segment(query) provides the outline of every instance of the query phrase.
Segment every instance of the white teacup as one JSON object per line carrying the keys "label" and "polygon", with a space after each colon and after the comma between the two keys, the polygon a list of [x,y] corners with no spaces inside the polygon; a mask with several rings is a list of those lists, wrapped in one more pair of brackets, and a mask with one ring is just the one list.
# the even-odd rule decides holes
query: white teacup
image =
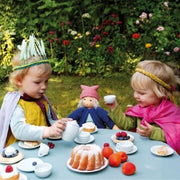
{"label": "white teacup", "polygon": [[120,141],[120,142],[116,144],[116,149],[119,151],[123,151],[127,153],[131,152],[133,149],[133,143],[130,141]]}
{"label": "white teacup", "polygon": [[85,132],[81,131],[79,135],[77,137],[78,140],[83,143],[88,142],[90,139],[90,135],[92,135],[88,132]]}
{"label": "white teacup", "polygon": [[49,152],[49,148],[50,150],[49,146],[43,143],[41,143],[40,146],[38,153],[38,156],[41,157],[47,155]]}
{"label": "white teacup", "polygon": [[105,103],[110,104],[111,104],[115,101],[116,97],[115,95],[106,95],[108,96],[104,96],[104,99]]}
{"label": "white teacup", "polygon": [[70,142],[74,140],[77,135],[78,137],[79,131],[79,126],[76,120],[72,120],[74,121],[67,121],[66,123],[66,127],[62,134],[62,139],[66,141]]}

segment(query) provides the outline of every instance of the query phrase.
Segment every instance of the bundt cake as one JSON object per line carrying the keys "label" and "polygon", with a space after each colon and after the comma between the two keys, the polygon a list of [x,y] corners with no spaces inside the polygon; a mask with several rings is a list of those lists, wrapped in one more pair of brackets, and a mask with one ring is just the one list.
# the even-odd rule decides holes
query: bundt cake
{"label": "bundt cake", "polygon": [[85,145],[78,145],[73,148],[71,156],[69,163],[70,166],[75,169],[82,170],[90,171],[98,169],[102,167],[105,163],[104,156],[102,155],[102,151],[100,147],[98,145],[94,144],[89,144]]}

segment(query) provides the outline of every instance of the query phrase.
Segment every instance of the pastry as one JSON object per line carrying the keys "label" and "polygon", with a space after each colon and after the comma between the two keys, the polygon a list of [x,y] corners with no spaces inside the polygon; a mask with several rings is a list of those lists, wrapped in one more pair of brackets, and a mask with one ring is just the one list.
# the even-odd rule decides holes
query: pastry
{"label": "pastry", "polygon": [[159,147],[156,149],[157,154],[162,155],[167,155],[168,151],[166,146],[164,145]]}
{"label": "pastry", "polygon": [[91,122],[88,122],[83,124],[82,123],[82,127],[83,131],[90,132],[90,133],[94,131],[95,131],[96,127],[96,125],[95,124]]}

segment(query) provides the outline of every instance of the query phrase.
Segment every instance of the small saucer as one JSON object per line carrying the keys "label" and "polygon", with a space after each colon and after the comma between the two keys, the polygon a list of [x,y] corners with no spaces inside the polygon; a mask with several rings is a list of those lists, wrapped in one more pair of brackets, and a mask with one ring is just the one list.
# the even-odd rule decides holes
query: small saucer
{"label": "small saucer", "polygon": [[[126,153],[128,154],[132,154],[136,152],[137,150],[137,146],[133,145],[133,149],[129,152]],[[122,150],[120,149],[115,148],[115,150],[118,152]]]}
{"label": "small saucer", "polygon": [[74,139],[75,142],[79,144],[87,144],[93,142],[95,138],[93,137],[95,136],[91,135],[89,141],[85,142],[83,142],[79,141],[77,137]]}

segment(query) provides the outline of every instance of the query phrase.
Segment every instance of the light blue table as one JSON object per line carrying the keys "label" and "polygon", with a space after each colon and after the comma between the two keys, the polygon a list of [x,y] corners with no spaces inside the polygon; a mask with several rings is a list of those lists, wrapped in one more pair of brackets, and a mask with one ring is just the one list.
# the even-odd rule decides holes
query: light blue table
{"label": "light blue table", "polygon": [[[45,179],[56,180],[61,180],[67,179],[72,180],[89,179],[93,180],[93,179],[97,180],[101,179],[103,180],[107,179],[124,180],[129,179],[134,180],[132,179],[141,180],[155,180],[153,179],[162,180],[160,179],[167,180],[180,180],[180,156],[175,152],[172,156],[163,157],[157,156],[151,153],[150,148],[155,145],[159,145],[164,144],[163,142],[150,140],[148,138],[140,137],[137,133],[127,132],[134,136],[134,144],[137,146],[138,150],[137,152],[128,156],[128,161],[133,162],[136,166],[137,170],[135,174],[130,176],[125,176],[121,170],[122,164],[118,167],[113,167],[109,166],[103,170],[98,172],[85,174],[86,173],[80,173],[74,172],[68,169],[66,165],[67,160],[70,158],[71,152],[73,147],[77,145],[75,142],[66,142],[62,140],[46,140],[45,143],[49,142],[53,142],[55,145],[54,149],[51,149],[48,155],[41,158],[44,162],[50,162],[53,166],[53,170],[51,175]],[[115,134],[117,131],[106,129],[99,129],[98,132],[94,133],[95,141],[91,143],[98,144],[101,148],[105,142],[108,142],[113,149],[115,149],[115,144],[111,141],[111,136]],[[38,157],[38,148],[31,150],[21,149],[16,142],[13,146],[14,146],[22,151],[24,155],[24,158]],[[29,173],[23,172],[28,178],[30,180],[38,179],[36,175],[32,172]]]}

